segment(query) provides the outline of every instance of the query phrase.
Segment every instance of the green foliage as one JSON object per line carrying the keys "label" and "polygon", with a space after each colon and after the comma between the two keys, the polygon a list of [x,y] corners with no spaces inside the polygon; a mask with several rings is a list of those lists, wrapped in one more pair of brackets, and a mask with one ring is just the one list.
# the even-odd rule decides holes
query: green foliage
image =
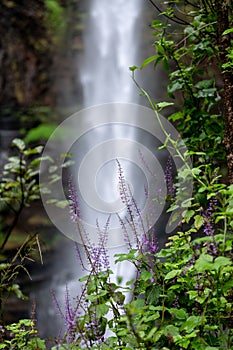
{"label": "green foliage", "polygon": [[24,140],[26,143],[37,142],[43,140],[48,140],[49,138],[56,128],[56,126],[51,124],[41,124],[36,127],[30,130],[29,131],[24,139]]}
{"label": "green foliage", "polygon": [[56,42],[58,41],[61,35],[64,31],[66,26],[66,21],[64,9],[63,9],[58,0],[45,0],[46,14],[46,22],[48,30],[52,36],[53,40]]}
{"label": "green foliage", "polygon": [[37,330],[35,329],[35,325],[33,320],[26,319],[22,319],[17,323],[10,324],[4,327],[1,326],[0,333],[0,337],[1,341],[0,348],[5,350],[9,349],[22,350],[34,350],[38,349],[42,350],[46,350],[46,345],[45,341],[37,337]]}
{"label": "green foliage", "polygon": [[[91,349],[186,349],[190,350],[209,349],[231,349],[233,345],[232,318],[232,293],[233,279],[232,246],[233,241],[232,230],[233,186],[220,185],[213,180],[212,186],[206,186],[206,174],[200,174],[200,192],[208,199],[202,207],[198,201],[198,196],[190,199],[192,205],[184,215],[179,231],[175,235],[171,236],[165,248],[155,254],[143,248],[143,244],[137,249],[130,249],[128,253],[117,254],[115,262],[129,261],[137,268],[137,275],[123,287],[120,283],[113,283],[111,279],[112,271],[108,269],[101,271],[96,270],[94,262],[90,274],[80,280],[86,284],[83,288],[83,305],[79,299],[78,305],[83,309],[83,313],[73,320],[75,325],[73,329],[67,330],[68,335],[74,334],[71,341],[60,346],[59,349],[80,349],[84,348]],[[131,293],[132,298],[129,302],[124,303],[126,291]],[[110,336],[105,338],[104,333],[108,329],[112,332]]]}
{"label": "green foliage", "polygon": [[[233,44],[233,40],[231,40],[231,45],[228,49],[227,52],[228,50],[226,57],[227,58],[226,62],[222,64],[222,68],[224,73],[227,72],[233,72],[233,47],[232,49]],[[231,35],[233,32],[233,28],[231,28],[226,30],[222,33],[223,37],[225,35]]]}
{"label": "green foliage", "polygon": [[8,162],[4,166],[0,184],[0,201],[2,210],[10,211],[13,216],[12,224],[8,228],[4,228],[5,233],[1,235],[3,240],[1,244],[1,250],[3,250],[13,230],[24,207],[29,206],[34,201],[40,198],[38,179],[41,157],[40,155],[44,147],[40,146],[32,148],[26,148],[24,141],[20,139],[14,139],[11,145],[16,148],[18,153],[17,155],[9,157]]}
{"label": "green foliage", "polygon": [[[169,120],[175,123],[181,133],[189,150],[198,151],[204,151],[210,162],[214,164],[224,161],[225,153],[222,141],[224,136],[224,119],[220,108],[222,91],[221,86],[218,82],[218,75],[220,75],[218,53],[219,55],[217,20],[217,12],[207,9],[200,1],[200,7],[189,5],[187,14],[190,21],[189,23],[183,23],[180,19],[177,23],[186,24],[184,25],[173,24],[172,21],[176,22],[177,18],[174,14],[173,8],[168,5],[164,13],[169,20],[167,24],[162,20],[154,20],[152,23],[155,39],[154,46],[156,54],[146,59],[141,65],[141,69],[153,61],[155,69],[160,64],[168,71],[170,81],[168,87],[168,96],[172,99],[178,97],[178,102],[182,95],[182,101],[180,101],[178,106],[179,110],[169,116]],[[231,68],[231,50],[229,47],[228,61],[221,67],[226,70]],[[177,1],[177,8],[182,5],[183,1]],[[231,30],[224,33],[229,35]],[[172,24],[172,31],[170,28]]]}

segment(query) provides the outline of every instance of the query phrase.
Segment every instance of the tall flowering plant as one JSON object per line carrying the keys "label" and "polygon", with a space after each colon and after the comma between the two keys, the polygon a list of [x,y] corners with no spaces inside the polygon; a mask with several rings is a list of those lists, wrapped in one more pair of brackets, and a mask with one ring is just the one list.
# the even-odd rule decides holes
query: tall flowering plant
{"label": "tall flowering plant", "polygon": [[[220,184],[212,178],[212,186],[207,186],[210,179],[205,172],[199,175],[199,180],[203,185],[190,200],[191,204],[184,214],[179,227],[163,249],[159,250],[157,245],[156,234],[153,230],[146,231],[142,224],[137,223],[141,214],[126,184],[120,164],[118,164],[121,196],[128,210],[128,220],[135,231],[135,243],[128,242],[129,252],[115,255],[115,263],[128,261],[136,268],[135,277],[123,285],[120,278],[112,280],[113,273],[108,263],[108,255],[105,247],[110,217],[103,231],[96,223],[99,237],[99,246],[88,245],[88,235],[84,232],[87,244],[85,247],[89,268],[83,263],[83,268],[87,269],[87,275],[79,280],[82,284],[82,293],[77,299],[75,309],[71,309],[68,296],[66,298],[66,312],[64,316],[67,325],[65,338],[57,348],[62,349],[171,349],[177,350],[184,349],[206,350],[231,349],[233,336],[232,329],[232,296],[233,277],[232,254],[232,233],[233,187]],[[71,198],[72,217],[79,212],[73,186]],[[127,227],[122,219],[122,228],[127,242]],[[199,192],[203,195],[200,203]],[[77,215],[75,223],[79,223]],[[127,292],[130,298],[126,298]]]}

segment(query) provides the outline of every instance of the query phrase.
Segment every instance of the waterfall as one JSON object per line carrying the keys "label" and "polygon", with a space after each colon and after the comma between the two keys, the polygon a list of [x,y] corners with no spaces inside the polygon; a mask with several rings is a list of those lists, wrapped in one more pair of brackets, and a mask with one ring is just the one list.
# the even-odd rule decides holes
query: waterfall
{"label": "waterfall", "polygon": [[[115,161],[118,160],[123,169],[126,182],[139,208],[137,215],[146,219],[145,231],[158,227],[156,234],[159,239],[160,247],[166,240],[166,233],[170,233],[176,224],[175,219],[169,232],[164,229],[168,227],[168,217],[164,214],[166,205],[167,189],[164,171],[169,152],[164,148],[158,152],[158,147],[167,142],[167,133],[174,141],[179,139],[178,133],[166,119],[161,117],[158,122],[153,110],[137,105],[139,93],[131,77],[129,67],[138,64],[139,59],[140,17],[142,10],[142,0],[91,0],[84,29],[84,46],[82,62],[78,62],[78,68],[73,74],[79,76],[83,92],[83,109],[65,120],[57,129],[54,139],[65,141],[62,147],[49,140],[43,153],[45,160],[50,148],[56,155],[55,159],[60,159],[61,154],[71,153],[75,164],[71,170],[78,195],[82,224],[95,243],[98,238],[96,221],[102,230],[111,213],[111,220],[107,231],[110,267],[114,274],[123,278],[123,284],[135,276],[134,267],[129,263],[114,264],[114,254],[127,252],[125,241],[119,237],[123,232],[119,217],[132,229],[130,218],[127,214],[127,205],[121,202],[119,184],[119,170]],[[54,289],[59,303],[64,305],[65,293],[67,284],[71,296],[76,297],[80,294],[80,285],[77,279],[84,274],[78,261],[74,259],[74,247],[70,240],[68,248],[62,247],[50,286]],[[46,205],[46,196],[42,192],[41,197],[49,218],[64,235],[77,241],[77,224],[71,223],[69,209],[63,208],[57,215],[52,206]],[[41,290],[39,309],[43,308],[52,320],[52,334],[59,329],[54,326],[55,313],[54,306],[48,305],[48,300],[44,298],[45,291]],[[61,181],[56,182],[54,191],[62,195],[63,200],[68,200],[64,193],[61,173]],[[172,157],[177,170],[183,165],[177,157]],[[38,315],[39,323],[43,323],[45,316]],[[181,154],[185,154],[186,148],[182,147]],[[81,255],[84,255],[81,243],[80,245]],[[188,188],[192,192],[192,184]],[[139,226],[136,232],[141,232]]]}
{"label": "waterfall", "polygon": [[[128,103],[137,102],[139,94],[137,89],[131,77],[131,73],[129,67],[138,63],[139,59],[139,41],[140,35],[139,28],[139,24],[142,8],[142,0],[116,0],[112,1],[106,0],[95,0],[90,2],[90,6],[84,34],[84,46],[83,63],[80,65],[79,74],[83,92],[83,107],[89,107],[111,102]],[[115,158],[107,162],[107,154],[108,150],[103,148],[103,151],[94,156],[100,158],[99,163],[103,165],[100,170],[96,175],[96,186],[101,198],[108,203],[114,202],[117,198],[116,192],[118,171]],[[85,143],[90,144],[90,149],[99,143],[103,143],[109,139],[115,140],[127,137],[133,139],[136,137],[134,128],[127,128],[117,125],[107,125],[101,128],[101,137],[99,136],[100,128],[95,128],[95,121],[93,121],[91,132],[86,134],[77,147],[75,153],[78,154]],[[113,249],[109,249],[109,257],[111,268],[115,274],[120,274],[126,281],[132,278],[134,271],[130,263],[124,263],[114,266],[114,254],[127,251],[127,247],[121,245]],[[90,211],[90,207],[85,205],[80,199],[80,206],[86,219],[95,223],[97,219],[103,227],[108,218],[108,214],[104,215],[100,212]],[[131,178],[130,183],[134,182],[135,189],[143,180],[140,172],[136,170],[132,163],[128,164],[122,159],[120,164],[124,164],[124,169],[127,173],[126,176]],[[111,219],[111,225],[121,226],[117,217]],[[138,202],[142,202],[142,192],[138,197]],[[89,187],[88,182],[81,187]],[[127,215],[125,210],[122,215]],[[84,176],[88,177],[88,172]]]}
{"label": "waterfall", "polygon": [[[89,11],[84,38],[84,47],[83,64],[81,64],[79,73],[83,91],[83,103],[84,107],[88,107],[105,103],[118,102],[130,103],[138,101],[139,93],[131,77],[131,73],[129,67],[138,63],[140,34],[139,29],[139,24],[142,7],[142,0],[116,0],[112,1],[106,0],[95,0],[90,2],[90,6]],[[99,164],[104,164],[96,177],[96,186],[102,199],[109,203],[113,202],[118,199],[115,189],[117,186],[117,168],[115,159],[107,162],[106,148],[104,151],[96,156],[100,158]],[[95,122],[93,122],[93,128],[90,135],[86,135],[86,143],[93,143],[93,139],[100,143],[111,138],[115,140],[126,137],[131,138],[135,138],[135,132],[134,128],[125,129],[118,125],[117,126],[107,125],[101,130],[102,134],[102,138],[99,137],[99,128],[95,128]],[[137,187],[142,181],[141,174],[135,170],[133,165],[121,160],[125,165],[125,169],[132,182],[137,182],[134,187]],[[109,250],[111,268],[116,272],[114,265],[114,254],[123,252],[128,248],[121,246]],[[117,272],[121,274],[123,269],[126,280],[132,276],[132,268],[125,263],[121,267],[118,263]],[[96,219],[104,226],[108,218],[108,214],[104,216],[99,213],[97,217],[92,211],[89,216],[89,220],[96,221]],[[89,208],[81,204],[81,210],[88,214]],[[115,217],[115,225],[119,224],[119,220]],[[82,141],[79,148],[82,148],[84,142]],[[114,218],[112,218],[111,225],[113,225]],[[77,146],[77,153],[80,151]],[[127,276],[126,271],[130,271]]]}
{"label": "waterfall", "polygon": [[[81,82],[83,93],[83,108],[112,102],[127,103],[137,102],[139,93],[131,77],[130,66],[139,64],[138,51],[140,32],[140,27],[139,23],[142,10],[142,0],[94,0],[90,2],[84,29],[82,62],[78,61],[78,68],[76,72]],[[65,292],[67,284],[71,297],[75,297],[81,293],[78,278],[84,274],[75,256],[75,250],[72,240],[69,245],[64,247],[60,253],[60,258],[54,267],[54,273],[50,283],[49,288],[54,290],[59,303],[64,309]],[[118,139],[135,137],[135,131],[133,127],[118,127],[109,125],[101,129],[95,127],[95,122],[90,122],[91,131],[85,134],[75,144],[74,152],[78,157],[87,155],[90,147],[95,147],[95,143],[103,141],[107,138]],[[53,303],[43,296],[48,293],[48,285],[43,289],[37,292],[38,327],[42,336],[55,335],[63,328],[63,320],[57,321],[56,311]],[[106,150],[99,153],[99,158],[103,157],[103,165],[96,176],[98,189],[101,191],[100,196],[107,203],[115,200],[116,193],[113,189],[117,173],[116,160],[105,163],[104,158]],[[109,250],[110,265],[114,272],[123,276],[126,281],[132,278],[134,271],[128,262],[121,266],[114,267],[114,254],[127,251],[126,246],[120,246]],[[143,180],[141,173],[136,167],[129,163],[124,165],[128,175],[136,180],[134,187],[139,189],[139,185]],[[80,203],[81,210],[88,221],[96,221],[96,213],[90,212],[85,203]],[[88,183],[80,187],[85,189],[90,187]],[[91,175],[86,172],[83,177],[87,179]],[[103,216],[103,225],[106,221],[107,216]],[[81,120],[81,124],[86,122],[85,117]],[[77,129],[82,129],[82,125],[78,125]],[[66,153],[59,150],[59,154]],[[114,224],[120,226],[119,221]],[[141,195],[139,190],[138,201]],[[78,160],[82,163],[82,158]],[[144,190],[142,185],[143,195]]]}
{"label": "waterfall", "polygon": [[84,102],[84,106],[89,106],[109,102],[136,102],[138,93],[134,85],[130,75],[129,67],[136,64],[138,60],[139,28],[139,22],[142,5],[142,0],[116,0],[112,1],[106,0],[93,0],[90,5],[89,14],[84,37],[84,61],[81,66],[80,77],[83,88]]}

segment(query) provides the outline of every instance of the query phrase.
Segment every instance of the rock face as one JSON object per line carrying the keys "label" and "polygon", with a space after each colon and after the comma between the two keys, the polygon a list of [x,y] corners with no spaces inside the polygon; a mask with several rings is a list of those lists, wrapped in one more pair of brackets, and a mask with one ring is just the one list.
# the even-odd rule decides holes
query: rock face
{"label": "rock face", "polygon": [[10,106],[16,106],[14,105],[24,106],[32,104],[34,100],[39,100],[45,103],[49,92],[49,77],[48,73],[51,63],[50,48],[51,40],[46,29],[45,14],[45,5],[43,0],[24,0],[19,3],[14,1],[2,0],[0,6],[1,11],[0,26],[1,37],[0,38],[0,101],[1,105]]}

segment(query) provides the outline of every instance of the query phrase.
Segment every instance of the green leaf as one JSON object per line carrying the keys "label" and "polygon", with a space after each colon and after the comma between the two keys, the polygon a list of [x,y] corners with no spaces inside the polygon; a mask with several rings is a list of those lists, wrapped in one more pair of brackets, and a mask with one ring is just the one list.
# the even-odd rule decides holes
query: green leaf
{"label": "green leaf", "polygon": [[189,290],[191,291],[187,291],[187,293],[189,296],[190,300],[192,300],[196,299],[197,295],[198,297],[198,292],[194,290]]}
{"label": "green leaf", "polygon": [[187,318],[187,314],[185,310],[184,309],[180,309],[172,308],[168,310],[171,314],[173,314],[179,319],[185,319]]}
{"label": "green leaf", "polygon": [[190,316],[183,324],[180,328],[180,331],[182,331],[184,330],[188,332],[189,333],[191,333],[195,328],[196,327],[201,324],[202,320],[202,317],[200,316]]}
{"label": "green leaf", "polygon": [[199,89],[209,88],[209,87],[213,85],[213,79],[208,79],[210,80],[203,80],[195,84],[195,87]]}
{"label": "green leaf", "polygon": [[25,148],[25,144],[23,140],[18,138],[17,138],[12,141],[12,145],[17,147],[20,151],[23,151]]}
{"label": "green leaf", "polygon": [[226,257],[221,256],[216,258],[212,267],[212,268],[217,270],[222,267],[225,266],[232,265],[231,259]]}
{"label": "green leaf", "polygon": [[109,306],[108,306],[105,304],[98,304],[96,307],[96,315],[97,319],[98,319],[107,314],[109,310]]}
{"label": "green leaf", "polygon": [[233,279],[230,280],[223,285],[222,288],[222,289],[224,293],[228,291],[228,290],[233,288]]}
{"label": "green leaf", "polygon": [[45,340],[43,340],[37,337],[38,338],[31,338],[28,343],[28,345],[33,346],[33,348],[31,349],[46,350],[46,344]]}
{"label": "green leaf", "polygon": [[199,230],[202,226],[204,223],[204,218],[200,215],[196,215],[194,218],[194,225],[197,230]]}
{"label": "green leaf", "polygon": [[145,270],[144,269],[141,273],[140,278],[144,281],[146,281],[152,278],[152,276],[150,272]]}
{"label": "green leaf", "polygon": [[183,88],[184,83],[182,83],[178,81],[171,83],[168,87],[168,93],[172,93]]}
{"label": "green leaf", "polygon": [[168,117],[168,120],[170,120],[174,122],[176,121],[184,118],[184,116],[183,112],[179,112],[181,111],[178,112],[173,114]]}
{"label": "green leaf", "polygon": [[161,102],[157,103],[158,108],[161,109],[162,109],[168,106],[174,105],[174,103],[173,102],[169,102],[163,101],[165,102]]}
{"label": "green leaf", "polygon": [[199,98],[214,97],[215,96],[216,88],[204,88],[206,89],[202,89],[198,91],[195,95],[198,99]]}
{"label": "green leaf", "polygon": [[43,150],[44,147],[42,146],[38,146],[32,149],[28,149],[24,151],[24,154],[27,156],[34,154],[40,154]]}
{"label": "green leaf", "polygon": [[185,210],[183,214],[182,215],[186,221],[188,224],[190,220],[193,216],[194,216],[195,212],[194,210]]}
{"label": "green leaf", "polygon": [[153,327],[150,331],[146,338],[146,340],[148,340],[153,337],[153,336],[156,332],[158,328],[157,327]]}
{"label": "green leaf", "polygon": [[42,139],[48,140],[52,134],[55,130],[57,126],[56,125],[48,124],[41,124],[36,127],[30,130],[24,139],[25,142],[27,143],[32,142],[36,142],[41,140]]}
{"label": "green leaf", "polygon": [[156,60],[158,56],[156,55],[152,56],[151,56],[144,60],[141,65],[140,68],[141,69],[145,67],[150,63]]}
{"label": "green leaf", "polygon": [[129,69],[129,70],[133,72],[134,71],[138,69],[138,68],[135,64],[134,66],[130,66]]}
{"label": "green leaf", "polygon": [[203,253],[200,256],[197,260],[195,264],[195,269],[196,267],[197,272],[203,272],[207,270],[212,270],[213,268],[213,257],[211,255]]}
{"label": "green leaf", "polygon": [[222,34],[222,35],[226,35],[230,33],[233,33],[233,28],[232,28],[225,30]]}
{"label": "green leaf", "polygon": [[87,276],[84,276],[80,278],[79,277],[79,282],[83,282],[88,280],[89,279],[89,275],[85,275]]}
{"label": "green leaf", "polygon": [[23,325],[27,327],[33,327],[34,325],[32,320],[28,319],[22,319],[19,321],[19,325]]}
{"label": "green leaf", "polygon": [[164,334],[168,336],[168,335],[172,336],[174,342],[178,341],[177,340],[182,338],[182,337],[179,332],[179,328],[173,325],[169,325],[165,327]]}
{"label": "green leaf", "polygon": [[141,312],[141,310],[143,307],[145,303],[146,302],[142,299],[135,299],[137,300],[133,300],[130,304],[128,304],[129,309],[133,312],[139,312],[137,311]]}
{"label": "green leaf", "polygon": [[165,28],[166,26],[162,21],[158,20],[153,20],[151,24],[151,27],[154,28]]}
{"label": "green leaf", "polygon": [[20,299],[24,299],[26,298],[20,289],[20,286],[17,284],[12,284],[9,288],[8,286],[8,290],[12,292]]}
{"label": "green leaf", "polygon": [[164,278],[166,280],[172,279],[177,276],[179,275],[182,270],[180,269],[176,270],[173,270],[167,273]]}

